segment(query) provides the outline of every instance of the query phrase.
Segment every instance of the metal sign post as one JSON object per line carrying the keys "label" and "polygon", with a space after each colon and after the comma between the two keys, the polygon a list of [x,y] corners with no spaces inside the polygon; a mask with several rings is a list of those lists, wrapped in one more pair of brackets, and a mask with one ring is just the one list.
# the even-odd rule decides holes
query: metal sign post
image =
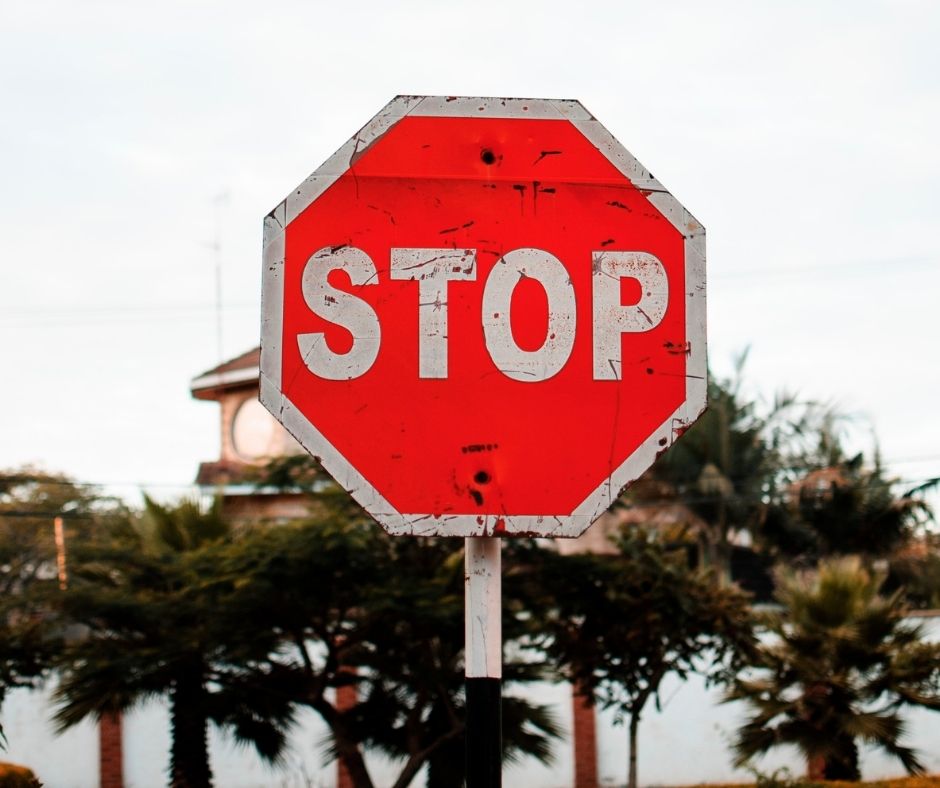
{"label": "metal sign post", "polygon": [[465,540],[465,666],[466,688],[466,788],[499,788],[501,784],[501,761],[502,745],[501,712],[502,646],[501,611],[501,543],[498,537],[470,537]]}

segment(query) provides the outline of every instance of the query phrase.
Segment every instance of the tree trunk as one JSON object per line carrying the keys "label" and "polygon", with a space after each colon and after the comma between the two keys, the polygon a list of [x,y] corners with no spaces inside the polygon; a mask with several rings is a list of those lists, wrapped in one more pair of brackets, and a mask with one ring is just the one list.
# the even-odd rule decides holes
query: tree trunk
{"label": "tree trunk", "polygon": [[374,788],[373,784],[357,741],[349,733],[342,714],[329,702],[320,693],[308,699],[308,705],[317,712],[330,729],[337,755],[354,787],[355,788]]}
{"label": "tree trunk", "polygon": [[638,727],[640,720],[640,714],[639,711],[631,713],[629,725],[629,747],[628,788],[637,788],[637,737]]}
{"label": "tree trunk", "polygon": [[807,780],[816,781],[825,779],[825,757],[820,755],[812,755],[807,757]]}
{"label": "tree trunk", "polygon": [[171,693],[171,707],[170,711],[171,739],[170,788],[211,788],[212,778],[209,762],[207,737],[208,722],[204,711],[205,701],[202,675],[198,665],[183,673],[177,679]]}
{"label": "tree trunk", "polygon": [[837,738],[838,748],[837,753],[827,757],[825,762],[824,777],[828,780],[844,780],[853,781],[860,780],[861,776],[858,761],[858,749],[853,737],[843,734]]}
{"label": "tree trunk", "polygon": [[374,788],[371,778],[366,767],[359,747],[355,744],[344,743],[336,738],[336,745],[339,752],[339,757],[347,773],[355,788]]}

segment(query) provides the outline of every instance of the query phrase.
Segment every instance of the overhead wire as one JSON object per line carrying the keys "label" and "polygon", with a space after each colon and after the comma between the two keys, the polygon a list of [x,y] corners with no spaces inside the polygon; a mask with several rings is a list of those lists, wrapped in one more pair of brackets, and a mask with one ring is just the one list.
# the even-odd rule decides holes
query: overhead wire
{"label": "overhead wire", "polygon": [[[189,318],[209,319],[217,313],[219,304],[197,303],[182,303],[121,305],[109,304],[78,306],[36,304],[32,305],[10,304],[0,306],[0,322],[26,322],[32,325],[75,325],[120,322],[151,322],[166,314],[188,313]],[[777,267],[710,271],[709,277],[717,279],[748,279],[760,276],[800,276],[810,273],[829,273],[842,275],[849,272],[879,268],[892,275],[898,266],[935,265],[940,259],[935,255],[913,256],[847,261],[831,265],[801,265],[790,267]],[[235,302],[221,305],[221,311],[234,312],[260,308],[257,302]]]}

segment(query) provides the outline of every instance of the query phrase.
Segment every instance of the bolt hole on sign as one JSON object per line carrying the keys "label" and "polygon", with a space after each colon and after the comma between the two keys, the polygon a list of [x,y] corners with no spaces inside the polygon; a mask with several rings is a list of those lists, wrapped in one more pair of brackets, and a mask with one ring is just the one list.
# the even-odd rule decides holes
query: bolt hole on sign
{"label": "bolt hole on sign", "polygon": [[705,293],[705,231],[692,215],[576,100],[397,96],[265,218],[261,395],[264,405],[387,531],[394,534],[470,536],[513,535],[578,537],[703,411],[706,398]]}

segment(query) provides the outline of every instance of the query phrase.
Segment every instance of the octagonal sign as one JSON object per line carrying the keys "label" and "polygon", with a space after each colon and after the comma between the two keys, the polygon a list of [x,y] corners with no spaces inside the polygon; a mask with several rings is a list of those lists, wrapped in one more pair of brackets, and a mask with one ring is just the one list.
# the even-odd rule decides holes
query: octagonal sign
{"label": "octagonal sign", "polygon": [[265,220],[261,398],[267,408],[370,514],[392,534],[578,536],[695,420],[704,408],[706,392],[704,228],[577,101],[398,96],[283,201]]}

